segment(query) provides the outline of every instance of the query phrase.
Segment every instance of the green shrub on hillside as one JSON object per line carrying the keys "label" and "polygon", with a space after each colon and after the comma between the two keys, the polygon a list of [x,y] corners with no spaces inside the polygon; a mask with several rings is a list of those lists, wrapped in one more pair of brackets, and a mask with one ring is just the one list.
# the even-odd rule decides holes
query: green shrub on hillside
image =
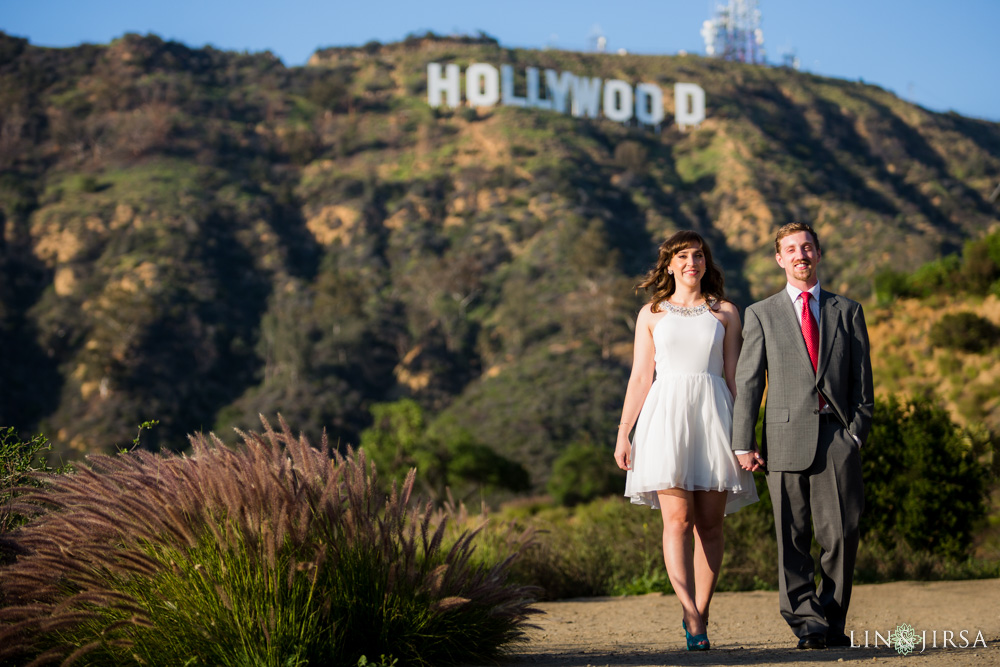
{"label": "green shrub on hillside", "polygon": [[954,288],[959,285],[959,277],[961,269],[961,258],[957,255],[949,255],[930,262],[918,268],[909,277],[909,291],[912,296],[925,296]]}
{"label": "green shrub on hillside", "polygon": [[589,501],[599,497],[621,492],[622,486],[621,471],[614,462],[612,450],[608,447],[603,447],[589,443],[575,443],[568,446],[553,463],[551,476],[547,485],[548,493],[560,504],[570,506]]}
{"label": "green shrub on hillside", "polygon": [[143,451],[94,457],[74,475],[49,475],[45,488],[21,500],[40,514],[15,536],[24,555],[0,572],[0,662],[25,662],[34,657],[71,662],[85,656],[87,664],[204,665],[357,665],[363,656],[382,656],[381,664],[431,665],[493,661],[522,636],[532,591],[506,582],[510,562],[479,564],[473,558],[475,532],[463,532],[444,548],[445,522],[432,527],[430,510],[416,511],[409,506],[413,475],[387,498],[378,491],[376,473],[362,454],[339,458],[293,437],[285,423],[277,433],[265,423],[265,434],[245,433],[243,447],[230,449],[214,438],[194,437],[192,456],[156,455]]}
{"label": "green shrub on hillside", "polygon": [[879,304],[886,305],[890,303],[896,298],[911,296],[908,291],[908,274],[890,269],[883,269],[875,274],[873,281],[874,283],[874,293]]}
{"label": "green shrub on hillside", "polygon": [[972,293],[981,295],[989,292],[991,288],[1000,276],[1000,234],[995,234],[978,241],[971,241],[966,243],[963,251],[962,278],[965,289]]}
{"label": "green shrub on hillside", "polygon": [[522,465],[504,457],[476,441],[469,431],[452,425],[448,428],[429,428],[422,408],[412,399],[403,399],[393,403],[378,404],[372,407],[373,425],[361,434],[360,447],[386,478],[384,485],[401,483],[411,469],[417,470],[420,489],[440,503],[452,493],[460,498],[476,489],[523,491],[529,489],[529,475]]}
{"label": "green shrub on hillside", "polygon": [[937,347],[959,350],[972,353],[981,353],[993,348],[1000,342],[1000,328],[989,320],[970,312],[960,312],[943,315],[930,329],[930,342]]}
{"label": "green shrub on hillside", "polygon": [[876,403],[871,433],[861,455],[865,485],[865,509],[862,520],[863,541],[875,541],[890,551],[901,541],[910,549],[945,557],[965,558],[974,535],[974,528],[986,511],[986,469],[977,459],[977,453],[969,445],[961,428],[955,424],[942,406],[930,399],[922,397],[900,400],[895,397]]}
{"label": "green shrub on hillside", "polygon": [[983,295],[992,292],[1000,294],[1000,231],[996,231],[980,239],[966,242],[962,253],[949,255],[927,263],[910,272],[884,269],[874,275],[874,291],[879,303],[886,304],[897,298],[921,298],[945,292],[959,292]]}

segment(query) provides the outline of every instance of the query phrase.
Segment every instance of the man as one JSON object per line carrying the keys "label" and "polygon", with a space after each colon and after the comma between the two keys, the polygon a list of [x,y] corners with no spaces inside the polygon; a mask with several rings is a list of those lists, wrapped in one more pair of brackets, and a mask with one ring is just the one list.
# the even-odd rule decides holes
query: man
{"label": "man", "polygon": [[[787,285],[783,291],[746,309],[743,346],[736,373],[737,397],[735,403],[732,448],[744,469],[755,470],[765,466],[775,519],[779,560],[780,612],[799,640],[799,649],[821,649],[827,646],[850,646],[845,627],[859,537],[859,519],[864,505],[860,450],[868,435],[873,411],[873,387],[868,336],[862,307],[852,300],[820,289],[817,272],[822,255],[818,235],[807,223],[791,223],[778,230],[775,243],[777,264],[785,271]],[[814,580],[814,562],[810,553],[812,530],[822,550],[820,559],[821,583],[817,591]],[[761,451],[755,445],[755,424],[766,385],[767,395]]]}

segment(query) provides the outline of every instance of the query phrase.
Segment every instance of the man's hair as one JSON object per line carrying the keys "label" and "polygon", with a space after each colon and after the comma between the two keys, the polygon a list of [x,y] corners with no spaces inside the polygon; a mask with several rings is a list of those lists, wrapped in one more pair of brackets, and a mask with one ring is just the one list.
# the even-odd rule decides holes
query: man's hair
{"label": "man's hair", "polygon": [[778,255],[781,251],[781,240],[790,235],[800,232],[808,232],[812,237],[817,250],[821,253],[820,241],[816,232],[809,224],[802,222],[793,222],[782,226],[778,231],[775,240],[775,250]]}

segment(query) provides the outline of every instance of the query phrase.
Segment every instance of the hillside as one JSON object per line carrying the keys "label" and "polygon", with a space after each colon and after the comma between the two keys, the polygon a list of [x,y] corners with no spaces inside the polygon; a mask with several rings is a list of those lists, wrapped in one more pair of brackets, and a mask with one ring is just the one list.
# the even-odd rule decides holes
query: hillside
{"label": "hillside", "polygon": [[[423,39],[318,51],[306,68],[288,68],[269,54],[236,54],[128,34],[108,45],[49,50],[0,34],[0,373],[0,422],[47,433],[67,457],[128,443],[145,419],[161,420],[152,440],[179,449],[190,431],[253,426],[258,413],[277,414],[316,437],[322,428],[343,445],[356,443],[373,403],[414,397],[442,430],[469,429],[487,445],[529,465],[537,483],[556,454],[571,442],[605,442],[617,422],[628,367],[634,315],[642,300],[632,289],[667,232],[694,227],[711,239],[733,299],[743,306],[781,284],[770,250],[775,226],[793,219],[812,220],[824,238],[824,281],[864,301],[878,269],[914,267],[983,235],[1000,210],[986,199],[1000,178],[1000,124],[928,112],[873,85],[695,57],[624,56],[505,49],[489,39]],[[428,62],[512,64],[521,77],[528,66],[672,87],[677,80],[697,83],[706,90],[708,118],[696,130],[682,131],[669,121],[656,130],[517,107],[432,109],[425,98]]]}
{"label": "hillside", "polygon": [[930,330],[946,315],[972,311],[1000,328],[1000,300],[995,294],[984,297],[939,297],[900,300],[891,307],[873,310],[869,322],[873,351],[873,372],[878,381],[877,391],[882,394],[918,395],[929,394],[940,398],[958,422],[970,426],[983,424],[995,432],[1000,432],[1000,348],[995,347],[975,352],[951,349],[933,344]]}

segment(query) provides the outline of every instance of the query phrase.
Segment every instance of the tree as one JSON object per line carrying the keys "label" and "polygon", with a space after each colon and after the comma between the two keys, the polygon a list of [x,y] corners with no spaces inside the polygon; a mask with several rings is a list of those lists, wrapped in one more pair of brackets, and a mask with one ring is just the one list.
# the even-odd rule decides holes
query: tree
{"label": "tree", "polygon": [[504,457],[476,441],[469,431],[448,424],[429,428],[422,407],[411,399],[403,399],[396,402],[377,404],[372,407],[373,425],[361,434],[360,446],[385,478],[383,482],[402,481],[410,468],[416,468],[418,485],[433,499],[440,501],[447,497],[449,489],[461,497],[470,493],[477,487],[523,491],[529,487],[529,476],[523,466]]}
{"label": "tree", "polygon": [[620,494],[624,488],[624,477],[614,462],[612,449],[589,443],[574,443],[567,447],[554,463],[552,473],[547,486],[550,495],[561,504],[570,506],[586,502],[601,496]]}
{"label": "tree", "polygon": [[862,453],[865,488],[865,509],[862,520],[862,534],[891,548],[900,538],[913,548],[944,556],[964,556],[971,542],[975,523],[985,514],[986,470],[965,441],[963,430],[953,422],[942,405],[924,397],[902,400],[894,398],[876,402],[872,430]]}
{"label": "tree", "polygon": [[995,234],[979,240],[966,242],[963,251],[963,258],[961,274],[965,289],[973,293],[982,295],[988,293],[992,285],[1000,276],[1000,267],[995,260],[994,256],[1000,243],[1000,234]]}

